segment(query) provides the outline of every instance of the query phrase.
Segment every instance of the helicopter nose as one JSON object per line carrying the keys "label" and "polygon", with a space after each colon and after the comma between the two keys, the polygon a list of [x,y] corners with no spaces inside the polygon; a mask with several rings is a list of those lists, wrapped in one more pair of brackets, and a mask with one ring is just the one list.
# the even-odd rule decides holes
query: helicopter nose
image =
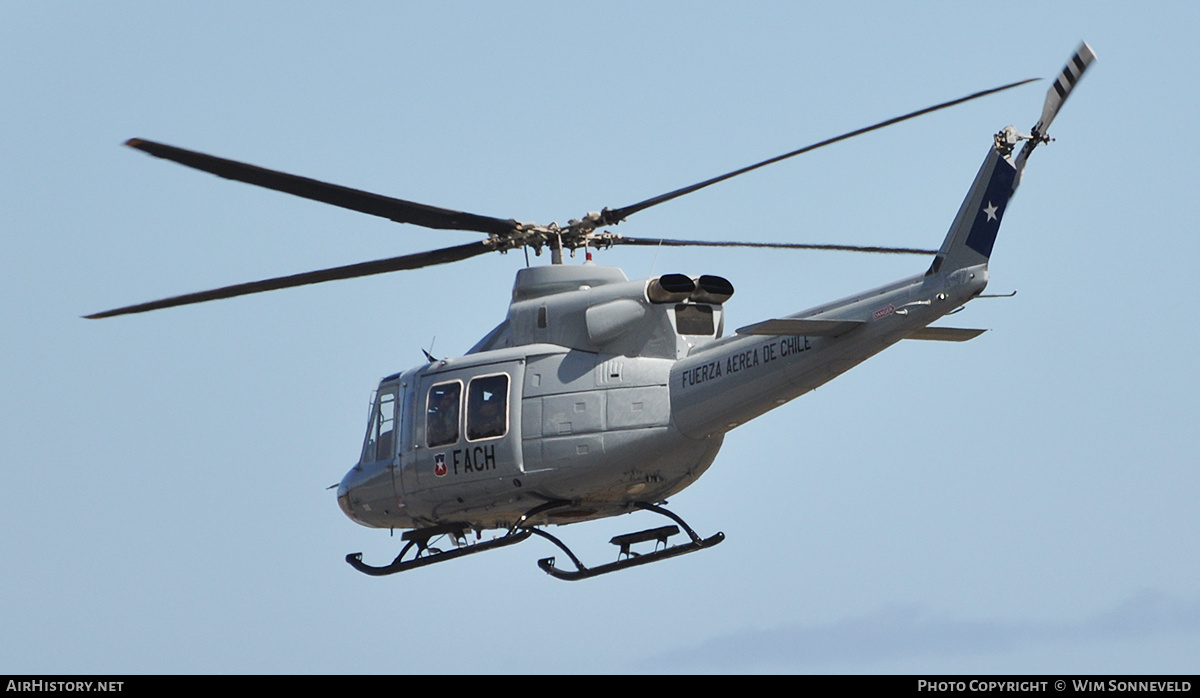
{"label": "helicopter nose", "polygon": [[374,528],[387,528],[405,525],[407,520],[402,511],[404,506],[395,490],[391,470],[386,467],[358,464],[347,473],[337,487],[337,498],[339,506],[349,519],[361,525]]}
{"label": "helicopter nose", "polygon": [[350,488],[346,487],[344,481],[339,487],[337,497],[338,505],[346,516],[354,520],[355,518],[349,502],[350,494]]}
{"label": "helicopter nose", "polygon": [[355,519],[350,503],[350,496],[352,488],[348,483],[353,470],[342,479],[338,486],[337,493],[337,501],[339,506],[345,515],[353,520]]}
{"label": "helicopter nose", "polygon": [[[355,509],[362,509],[357,492],[364,479],[362,470],[357,466],[347,472],[339,484],[337,491],[337,503],[345,515],[352,520],[362,525],[368,525]],[[359,506],[355,507],[357,502]]]}

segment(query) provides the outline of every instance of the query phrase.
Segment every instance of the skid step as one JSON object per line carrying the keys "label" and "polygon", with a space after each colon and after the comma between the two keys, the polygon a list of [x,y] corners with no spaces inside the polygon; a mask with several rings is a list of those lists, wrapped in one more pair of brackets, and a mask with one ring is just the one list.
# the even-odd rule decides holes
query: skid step
{"label": "skid step", "polygon": [[656,541],[656,545],[665,545],[668,538],[679,533],[679,528],[674,525],[669,525],[633,533],[616,536],[609,540],[611,544],[619,546],[621,555],[630,555],[630,546],[652,540]]}

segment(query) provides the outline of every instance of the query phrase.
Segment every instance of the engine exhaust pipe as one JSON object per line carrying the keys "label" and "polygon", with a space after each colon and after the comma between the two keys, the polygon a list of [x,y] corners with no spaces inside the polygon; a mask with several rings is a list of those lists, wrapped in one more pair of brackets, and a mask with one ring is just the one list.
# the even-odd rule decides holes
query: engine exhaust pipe
{"label": "engine exhaust pipe", "polygon": [[697,281],[695,290],[689,296],[693,302],[711,304],[722,304],[734,294],[734,287],[729,281],[722,277],[711,275],[701,275]]}
{"label": "engine exhaust pipe", "polygon": [[690,277],[680,274],[665,274],[650,281],[647,288],[647,296],[652,303],[675,303],[687,300],[696,290],[696,284]]}

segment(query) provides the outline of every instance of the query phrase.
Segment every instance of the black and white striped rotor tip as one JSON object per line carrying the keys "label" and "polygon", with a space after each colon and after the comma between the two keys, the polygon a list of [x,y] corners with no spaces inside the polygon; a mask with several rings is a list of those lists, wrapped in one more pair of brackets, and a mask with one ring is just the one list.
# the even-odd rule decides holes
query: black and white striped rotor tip
{"label": "black and white striped rotor tip", "polygon": [[1059,110],[1090,64],[1096,59],[1096,55],[1092,48],[1085,42],[1081,42],[1079,47],[1064,67],[1048,90],[1041,117],[1033,128],[1032,132],[1035,137],[1045,136],[1049,127]]}

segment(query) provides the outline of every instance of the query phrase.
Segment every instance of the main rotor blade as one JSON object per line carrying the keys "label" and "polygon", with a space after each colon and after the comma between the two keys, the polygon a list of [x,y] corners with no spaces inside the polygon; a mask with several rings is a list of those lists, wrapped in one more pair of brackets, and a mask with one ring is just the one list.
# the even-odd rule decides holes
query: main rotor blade
{"label": "main rotor blade", "polygon": [[978,92],[957,99],[932,106],[846,133],[734,171],[628,206],[616,209],[605,209],[602,213],[603,219],[602,224],[613,225],[618,223],[634,213],[748,172],[840,141],[942,109],[1025,84],[1038,79],[1033,78]]}
{"label": "main rotor blade", "polygon": [[229,179],[243,182],[396,221],[430,228],[474,231],[500,235],[512,234],[518,225],[515,220],[507,220],[441,208],[384,196],[277,171],[137,138],[132,138],[124,144],[149,154]]}
{"label": "main rotor blade", "polygon": [[102,312],[84,316],[88,319],[105,318],[209,301],[335,280],[354,278],[453,262],[470,258],[493,250],[490,241],[479,241],[463,245],[385,259],[378,260],[229,286],[211,290],[188,294]]}
{"label": "main rotor blade", "polygon": [[938,251],[929,249],[871,246],[861,246],[826,244],[774,243],[730,241],[715,241],[664,239],[652,239],[621,237],[612,239],[614,244],[627,244],[637,246],[665,246],[676,247],[689,246],[712,247],[736,247],[821,250],[900,254],[933,255]]}

